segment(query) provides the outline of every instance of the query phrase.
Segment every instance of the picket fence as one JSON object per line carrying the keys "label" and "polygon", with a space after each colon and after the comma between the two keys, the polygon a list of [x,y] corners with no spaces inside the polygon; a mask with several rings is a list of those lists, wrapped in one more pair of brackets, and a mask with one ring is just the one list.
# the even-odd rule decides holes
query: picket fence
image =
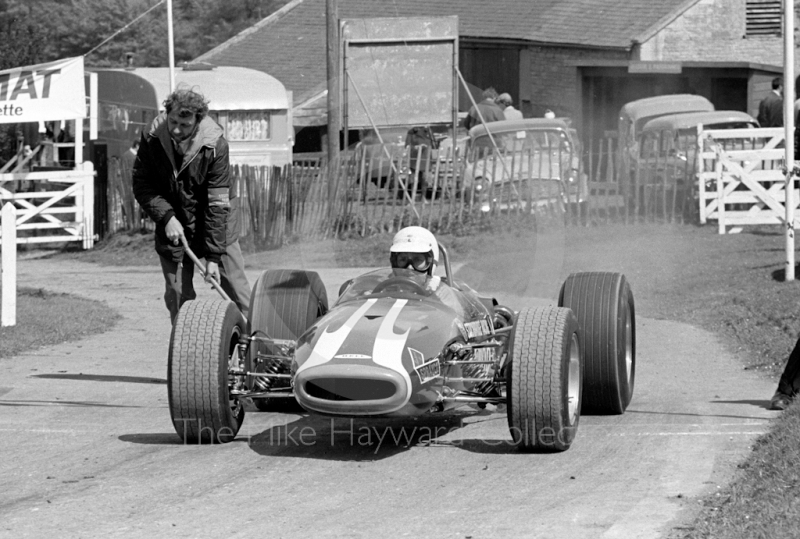
{"label": "picket fence", "polygon": [[[493,170],[496,176],[506,178],[499,188],[499,182],[481,185],[485,189],[479,192],[477,183],[464,183],[466,161],[455,148],[432,151],[388,145],[366,151],[362,148],[343,153],[332,174],[324,157],[318,154],[296,155],[292,164],[282,167],[232,166],[233,186],[239,213],[240,237],[258,248],[275,248],[290,240],[352,237],[395,231],[412,224],[424,226],[436,232],[453,232],[467,227],[581,225],[615,218],[608,201],[619,191],[613,178],[613,160],[601,152],[596,168],[603,181],[589,182],[592,193],[588,202],[577,204],[574,195],[556,196],[551,188],[541,187],[554,182],[529,181],[530,176],[549,177],[556,173],[548,170],[526,170],[524,164],[534,159],[531,154],[514,157],[488,152],[469,161],[474,176],[477,169]],[[109,165],[108,216],[109,232],[153,228],[134,200],[130,184],[130,172],[115,158]],[[617,216],[621,215],[617,201],[613,202]]]}

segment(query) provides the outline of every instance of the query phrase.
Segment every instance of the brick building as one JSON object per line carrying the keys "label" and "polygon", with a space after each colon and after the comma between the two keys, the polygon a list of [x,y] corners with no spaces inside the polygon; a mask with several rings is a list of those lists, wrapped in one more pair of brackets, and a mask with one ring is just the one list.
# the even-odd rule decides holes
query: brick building
{"label": "brick building", "polygon": [[[584,136],[594,138],[616,125],[617,113],[624,103],[641,97],[680,92],[698,93],[710,99],[717,108],[756,112],[759,100],[769,91],[771,79],[783,72],[782,0],[547,0],[435,0],[338,0],[338,16],[342,18],[459,16],[459,67],[467,81],[481,88],[491,86],[510,93],[525,116],[539,116],[549,107],[559,115],[572,117]],[[327,121],[325,112],[326,66],[326,0],[293,0],[278,11],[197,59],[215,64],[241,66],[265,71],[280,80],[294,95],[294,124],[297,129],[312,127],[313,137],[298,136],[297,152],[312,149]]]}

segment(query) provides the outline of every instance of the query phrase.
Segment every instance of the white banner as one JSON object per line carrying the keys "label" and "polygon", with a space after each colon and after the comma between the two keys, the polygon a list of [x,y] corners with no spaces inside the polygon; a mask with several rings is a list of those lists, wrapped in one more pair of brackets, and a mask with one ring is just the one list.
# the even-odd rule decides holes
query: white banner
{"label": "white banner", "polygon": [[0,123],[16,123],[76,119],[86,118],[86,102],[84,82],[84,66],[83,57],[76,57],[52,62],[0,71]]}

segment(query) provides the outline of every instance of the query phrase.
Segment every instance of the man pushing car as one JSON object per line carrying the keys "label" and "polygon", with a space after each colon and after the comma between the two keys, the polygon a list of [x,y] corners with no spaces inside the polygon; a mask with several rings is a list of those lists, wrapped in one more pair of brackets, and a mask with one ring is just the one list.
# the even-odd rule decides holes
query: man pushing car
{"label": "man pushing car", "polygon": [[164,100],[164,110],[143,133],[133,168],[133,189],[136,200],[156,224],[155,243],[165,281],[164,299],[173,323],[183,302],[196,298],[193,285],[194,263],[185,254],[183,240],[198,256],[206,259],[205,280],[217,280],[246,317],[251,290],[245,274],[243,257],[238,241],[238,230],[235,207],[232,203],[228,144],[219,125],[207,116],[209,104],[201,93],[188,89],[177,89]]}

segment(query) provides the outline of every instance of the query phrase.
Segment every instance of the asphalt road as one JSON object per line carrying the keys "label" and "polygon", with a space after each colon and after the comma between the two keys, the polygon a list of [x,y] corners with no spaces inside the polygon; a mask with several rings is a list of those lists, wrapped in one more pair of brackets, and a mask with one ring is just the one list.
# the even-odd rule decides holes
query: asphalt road
{"label": "asphalt road", "polygon": [[[504,410],[469,410],[434,421],[334,421],[289,413],[249,413],[237,440],[222,447],[183,445],[173,430],[167,404],[166,368],[169,328],[158,269],[98,267],[75,262],[32,260],[19,262],[19,284],[72,293],[109,302],[124,317],[112,331],[75,342],[45,348],[0,362],[0,537],[216,537],[422,537],[485,538],[514,537],[659,537],[685,520],[698,495],[711,491],[726,480],[776,413],[766,410],[773,384],[743,370],[710,333],[676,322],[637,317],[637,376],[633,401],[624,416],[582,416],[576,440],[568,452],[556,454],[523,454],[511,446]],[[546,300],[498,290],[500,300],[516,309]],[[331,296],[354,270],[320,271]]]}

